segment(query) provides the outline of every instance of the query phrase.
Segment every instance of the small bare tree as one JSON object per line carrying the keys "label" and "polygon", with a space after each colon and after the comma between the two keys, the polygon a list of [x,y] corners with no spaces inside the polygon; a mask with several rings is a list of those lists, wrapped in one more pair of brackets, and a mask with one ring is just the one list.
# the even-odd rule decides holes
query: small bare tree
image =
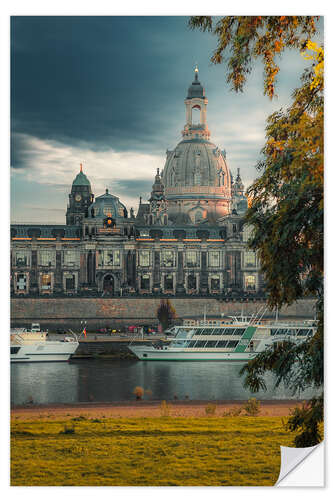
{"label": "small bare tree", "polygon": [[169,299],[161,299],[160,304],[158,307],[157,312],[157,317],[159,321],[162,326],[163,331],[167,329],[172,323],[176,317],[176,312]]}

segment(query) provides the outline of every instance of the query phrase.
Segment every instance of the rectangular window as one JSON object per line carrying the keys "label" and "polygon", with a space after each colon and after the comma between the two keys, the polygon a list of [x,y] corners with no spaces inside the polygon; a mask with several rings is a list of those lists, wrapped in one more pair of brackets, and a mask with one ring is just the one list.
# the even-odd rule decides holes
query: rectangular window
{"label": "rectangular window", "polygon": [[215,275],[211,276],[211,290],[214,291],[219,291],[220,289],[220,279],[219,275]]}
{"label": "rectangular window", "polygon": [[197,251],[193,251],[189,250],[185,252],[185,266],[190,268],[199,267],[199,255]]}
{"label": "rectangular window", "polygon": [[244,251],[244,267],[255,267],[256,263],[256,256],[255,252],[250,251],[246,251],[245,253]]}
{"label": "rectangular window", "polygon": [[31,254],[29,250],[20,250],[15,252],[15,266],[18,267],[26,267],[30,266],[30,256]]}
{"label": "rectangular window", "polygon": [[111,267],[116,267],[120,266],[120,250],[112,249],[106,249],[102,250],[98,250],[98,267],[110,268]]}
{"label": "rectangular window", "polygon": [[46,274],[46,273],[41,275],[41,289],[43,290],[47,290],[51,289],[51,274]]}
{"label": "rectangular window", "polygon": [[175,252],[172,250],[163,250],[162,253],[162,260],[161,265],[164,267],[174,267],[175,265]]}
{"label": "rectangular window", "polygon": [[17,276],[16,283],[16,287],[17,291],[26,291],[27,287],[27,278],[26,274],[18,274]]}
{"label": "rectangular window", "polygon": [[112,207],[104,207],[103,211],[104,215],[106,215],[108,217],[112,217],[113,213],[112,209],[110,208]]}
{"label": "rectangular window", "polygon": [[64,266],[69,267],[79,266],[80,262],[80,256],[79,251],[72,249],[68,250],[64,250],[63,257]]}
{"label": "rectangular window", "polygon": [[208,254],[208,265],[211,267],[220,267],[220,252],[218,251],[209,251]]}
{"label": "rectangular window", "polygon": [[44,250],[40,250],[38,254],[39,258],[39,265],[42,266],[54,267],[55,265],[56,254],[55,250],[51,249],[50,250],[42,249]]}
{"label": "rectangular window", "polygon": [[253,228],[252,227],[248,225],[244,225],[243,228],[243,241],[246,242],[252,237]]}
{"label": "rectangular window", "polygon": [[140,250],[139,255],[139,265],[143,267],[149,267],[150,263],[150,254],[149,250]]}
{"label": "rectangular window", "polygon": [[166,274],[164,278],[164,289],[167,290],[172,290],[173,288],[173,275],[171,274]]}
{"label": "rectangular window", "polygon": [[149,290],[150,288],[150,276],[149,274],[145,274],[141,276],[141,289],[144,290]]}
{"label": "rectangular window", "polygon": [[248,290],[255,290],[256,288],[256,276],[254,275],[249,275],[245,277],[245,289]]}
{"label": "rectangular window", "polygon": [[71,290],[75,290],[75,276],[73,275],[69,276],[67,276],[65,282],[66,289],[67,291]]}

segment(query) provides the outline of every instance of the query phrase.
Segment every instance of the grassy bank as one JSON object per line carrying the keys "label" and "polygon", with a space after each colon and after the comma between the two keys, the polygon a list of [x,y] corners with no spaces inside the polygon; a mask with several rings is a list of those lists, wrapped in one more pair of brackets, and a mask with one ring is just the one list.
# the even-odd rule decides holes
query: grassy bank
{"label": "grassy bank", "polygon": [[[30,486],[74,485],[79,486],[166,486],[177,485],[192,486],[273,485],[278,478],[280,466],[280,445],[292,446],[292,435],[284,430],[281,417],[226,417],[188,418],[163,416],[155,418],[88,418],[83,415],[67,419],[49,420],[45,418],[12,421],[11,454],[11,484]],[[169,414],[166,408],[164,415]]]}

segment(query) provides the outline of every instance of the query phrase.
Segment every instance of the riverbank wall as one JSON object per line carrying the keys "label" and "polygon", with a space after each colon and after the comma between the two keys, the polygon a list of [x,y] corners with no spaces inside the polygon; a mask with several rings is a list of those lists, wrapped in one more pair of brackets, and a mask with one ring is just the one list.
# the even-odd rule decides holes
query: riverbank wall
{"label": "riverbank wall", "polygon": [[[60,328],[70,328],[77,331],[81,328],[81,321],[87,321],[87,330],[93,332],[100,328],[119,328],[131,325],[157,325],[156,311],[160,303],[160,298],[118,298],[11,298],[11,327],[27,327],[33,322],[39,322],[42,328],[53,330]],[[175,309],[178,320],[191,319],[201,319],[205,311],[207,319],[219,319],[223,315],[239,315],[242,311],[244,315],[251,315],[257,313],[264,305],[263,301],[245,302],[227,302],[213,298],[172,298],[168,298]],[[279,313],[281,318],[299,318],[310,319],[314,317],[315,303],[314,299],[302,299],[287,307],[283,307]],[[268,318],[274,316],[274,312],[266,310],[264,317]]]}

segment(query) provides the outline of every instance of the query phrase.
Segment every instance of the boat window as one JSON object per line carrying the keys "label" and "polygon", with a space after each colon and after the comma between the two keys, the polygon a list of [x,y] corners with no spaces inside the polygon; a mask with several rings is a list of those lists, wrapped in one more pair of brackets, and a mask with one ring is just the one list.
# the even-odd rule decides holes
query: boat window
{"label": "boat window", "polygon": [[205,330],[204,328],[202,334],[205,335],[212,335],[213,329],[211,328],[206,328]]}
{"label": "boat window", "polygon": [[311,330],[307,329],[299,329],[297,333],[297,336],[306,336],[311,334]]}
{"label": "boat window", "polygon": [[226,347],[226,346],[228,342],[224,340],[220,341],[219,340],[217,344],[216,347],[221,348]]}
{"label": "boat window", "polygon": [[190,347],[194,347],[194,345],[195,345],[197,341],[195,340],[191,341],[190,341],[187,347],[192,348]]}
{"label": "boat window", "polygon": [[234,331],[234,329],[232,328],[225,328],[223,334],[224,335],[232,335]]}
{"label": "boat window", "polygon": [[179,339],[186,339],[188,336],[190,332],[190,330],[184,329],[180,329],[177,334],[176,338]]}
{"label": "boat window", "polygon": [[202,341],[197,341],[197,343],[195,347],[199,347],[201,348],[205,347],[205,345],[207,341],[205,340],[200,340]]}
{"label": "boat window", "polygon": [[231,340],[227,343],[227,347],[232,348],[236,347],[239,342],[238,340]]}
{"label": "boat window", "polygon": [[208,341],[205,347],[207,348],[207,347],[211,348],[216,346],[217,342],[216,340],[210,340],[212,341]]}
{"label": "boat window", "polygon": [[173,342],[173,346],[177,346],[178,347],[183,346],[187,343],[184,341],[181,340]]}
{"label": "boat window", "polygon": [[11,347],[10,349],[10,353],[13,354],[17,354],[19,352],[20,348],[21,347]]}

